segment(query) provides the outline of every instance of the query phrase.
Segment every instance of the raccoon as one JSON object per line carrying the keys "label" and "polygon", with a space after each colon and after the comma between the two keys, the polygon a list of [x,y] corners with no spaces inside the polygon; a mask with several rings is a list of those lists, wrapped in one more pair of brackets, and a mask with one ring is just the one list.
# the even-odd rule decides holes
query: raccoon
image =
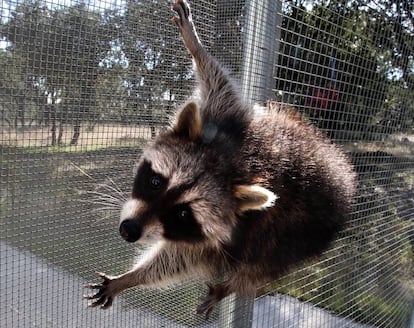
{"label": "raccoon", "polygon": [[116,295],[129,287],[167,284],[189,275],[198,275],[207,279],[218,276],[226,278],[215,284],[208,284],[209,292],[204,302],[195,311],[209,317],[215,305],[231,293],[244,297],[253,297],[258,287],[279,277],[293,266],[305,260],[320,255],[343,227],[347,219],[355,190],[355,174],[345,155],[315,128],[295,114],[272,103],[265,108],[247,103],[226,70],[203,47],[197,35],[187,1],[177,0],[172,8],[176,13],[172,19],[178,27],[185,45],[192,57],[198,83],[197,98],[188,101],[177,113],[171,126],[160,134],[147,146],[138,162],[130,199],[124,204],[120,217],[120,235],[128,242],[155,239],[154,244],[130,271],[116,277],[98,273],[104,282],[85,286],[98,291],[85,297],[93,301],[90,306],[110,307]]}

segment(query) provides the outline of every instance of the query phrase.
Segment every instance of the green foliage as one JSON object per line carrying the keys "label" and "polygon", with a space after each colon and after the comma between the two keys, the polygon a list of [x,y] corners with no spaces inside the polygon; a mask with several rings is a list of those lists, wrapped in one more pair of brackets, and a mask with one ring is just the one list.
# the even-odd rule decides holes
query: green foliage
{"label": "green foliage", "polygon": [[24,126],[25,116],[33,117],[36,115],[35,108],[37,101],[36,92],[33,87],[27,79],[23,58],[17,54],[13,54],[8,51],[0,51],[0,64],[4,68],[0,70],[0,95],[2,100],[0,103],[0,121],[4,122],[10,127],[15,126],[16,128],[19,122]]}
{"label": "green foliage", "polygon": [[[414,115],[412,104],[414,62],[412,57],[414,28],[412,16],[407,1],[382,1],[377,5],[365,0],[341,1],[319,1],[313,2],[297,0],[284,2],[284,16],[282,24],[281,43],[277,75],[280,79],[276,88],[292,94],[292,98],[282,100],[292,102],[299,106],[304,106],[308,114],[324,129],[333,136],[352,139],[378,139],[401,128],[408,129],[413,126],[403,120]],[[326,95],[325,105],[316,99],[315,90]],[[401,92],[395,93],[396,87]]]}
{"label": "green foliage", "polygon": [[122,22],[120,44],[128,63],[126,75],[123,80],[127,94],[123,116],[127,119],[137,115],[140,121],[156,123],[165,123],[166,114],[170,113],[175,103],[183,101],[191,92],[188,69],[190,61],[175,26],[170,20],[171,14],[170,7],[163,2],[146,0],[148,1],[134,1],[128,2]]}
{"label": "green foliage", "polygon": [[[0,23],[0,33],[9,46],[1,50],[0,63],[5,69],[0,83],[2,102],[1,119],[9,125],[26,124],[27,120],[47,124],[55,131],[64,123],[72,123],[74,127],[74,143],[81,123],[88,120],[111,120],[152,125],[165,122],[172,109],[191,93],[191,75],[188,70],[189,60],[174,24],[170,20],[170,7],[163,2],[154,0],[128,1],[123,7],[99,10],[82,3],[65,6],[48,7],[45,0],[27,0],[12,7],[11,14]],[[380,0],[376,6],[366,0],[338,1],[321,1],[292,0],[284,2],[276,89],[290,95],[283,100],[304,108],[313,119],[333,136],[352,139],[377,139],[398,129],[411,129],[414,111],[412,104],[413,80],[413,19],[408,0],[390,1]],[[202,41],[239,77],[242,65],[246,3],[236,0],[230,2],[217,2],[217,8],[199,8],[195,2],[193,13],[198,21],[216,19],[216,35],[200,27]],[[325,104],[329,110],[321,110],[310,94],[313,89],[337,93],[335,101]]]}
{"label": "green foliage", "polygon": [[[13,116],[20,119],[23,127],[30,100],[35,97],[36,115],[29,115],[38,122],[51,126],[54,133],[66,123],[72,123],[75,129],[73,143],[79,138],[81,122],[89,120],[114,120],[132,123],[159,124],[165,121],[173,106],[189,95],[191,91],[190,75],[188,71],[189,57],[186,53],[174,24],[169,20],[170,8],[163,2],[147,0],[128,3],[122,10],[110,9],[99,11],[90,8],[85,3],[49,8],[43,0],[26,1],[13,8],[8,19],[0,25],[0,35],[8,41],[9,48],[1,50],[0,63],[8,67],[3,80],[1,93],[7,108],[1,112],[3,120],[13,121]],[[9,99],[12,94],[18,97]]]}
{"label": "green foliage", "polygon": [[[76,131],[71,143],[76,144],[79,133],[80,122],[88,117],[90,110],[95,104],[95,97],[96,83],[99,72],[99,63],[109,50],[112,37],[111,26],[104,25],[100,14],[87,10],[86,5],[81,4],[55,9],[50,9],[41,1],[26,1],[15,7],[7,21],[2,24],[0,33],[11,44],[7,49],[2,51],[15,59],[19,58],[21,65],[20,80],[25,83],[19,90],[16,100],[19,104],[19,111],[16,116],[21,118],[21,125],[25,125],[25,115],[28,105],[28,100],[33,99],[37,109],[37,113],[35,117],[39,123],[44,123],[52,127],[52,146],[56,143],[57,121],[60,125],[60,134],[63,123],[72,122]],[[19,75],[4,81],[7,83],[16,79]],[[10,93],[3,89],[5,96]],[[16,65],[15,61],[8,66]]]}

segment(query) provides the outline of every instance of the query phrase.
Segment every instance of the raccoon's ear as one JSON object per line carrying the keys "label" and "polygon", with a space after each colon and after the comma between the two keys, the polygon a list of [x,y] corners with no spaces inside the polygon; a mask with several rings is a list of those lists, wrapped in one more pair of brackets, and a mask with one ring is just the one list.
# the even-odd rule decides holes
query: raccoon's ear
{"label": "raccoon's ear", "polygon": [[273,206],[275,201],[278,197],[271,191],[265,188],[261,187],[257,185],[238,185],[235,189],[234,194],[238,202],[239,211],[242,212],[249,210],[262,210],[267,208]]}
{"label": "raccoon's ear", "polygon": [[173,129],[176,134],[188,138],[192,141],[197,140],[201,135],[202,131],[202,127],[201,116],[200,111],[196,103],[190,102],[185,105],[177,115],[177,119],[173,125]]}

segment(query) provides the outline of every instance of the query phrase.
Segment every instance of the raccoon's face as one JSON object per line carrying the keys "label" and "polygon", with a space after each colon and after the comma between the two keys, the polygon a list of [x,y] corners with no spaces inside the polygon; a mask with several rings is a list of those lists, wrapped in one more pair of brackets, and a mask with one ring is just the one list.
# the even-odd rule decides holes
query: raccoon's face
{"label": "raccoon's face", "polygon": [[166,140],[161,139],[157,140],[148,148],[144,152],[138,164],[130,200],[124,204],[121,214],[120,235],[129,242],[141,241],[139,242],[151,241],[160,237],[173,241],[191,243],[205,243],[211,240],[221,240],[229,238],[230,229],[233,225],[235,206],[231,192],[223,188],[220,183],[211,173],[206,166],[202,149],[198,149],[197,144],[182,142],[170,135]]}
{"label": "raccoon's face", "polygon": [[137,166],[131,197],[124,205],[121,213],[120,234],[127,242],[143,241],[159,238],[164,238],[170,241],[192,243],[205,243],[215,247],[229,240],[238,215],[247,210],[260,210],[272,205],[276,198],[273,193],[261,187],[254,185],[240,185],[234,186],[222,176],[226,173],[221,171],[225,165],[212,165],[215,159],[211,157],[214,152],[210,152],[201,140],[203,132],[202,125],[198,108],[194,103],[188,103],[177,116],[177,121],[173,126],[172,130],[158,137],[144,152]]}

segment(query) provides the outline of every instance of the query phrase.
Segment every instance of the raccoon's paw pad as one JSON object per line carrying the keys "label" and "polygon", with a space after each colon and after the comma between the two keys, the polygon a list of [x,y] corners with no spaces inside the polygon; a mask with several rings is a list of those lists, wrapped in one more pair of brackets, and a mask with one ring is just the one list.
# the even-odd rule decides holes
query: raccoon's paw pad
{"label": "raccoon's paw pad", "polygon": [[112,305],[115,295],[112,291],[111,285],[113,284],[114,278],[99,272],[96,273],[104,280],[101,284],[88,284],[83,287],[90,289],[99,290],[95,294],[91,295],[84,295],[84,298],[90,300],[96,300],[88,305],[90,307],[95,307],[99,306],[103,309],[107,309]]}
{"label": "raccoon's paw pad", "polygon": [[189,4],[184,0],[177,0],[173,6],[172,5],[172,9],[176,12],[178,16],[173,16],[173,20],[178,26],[182,26],[184,22],[190,20],[191,18],[190,19],[191,14]]}

